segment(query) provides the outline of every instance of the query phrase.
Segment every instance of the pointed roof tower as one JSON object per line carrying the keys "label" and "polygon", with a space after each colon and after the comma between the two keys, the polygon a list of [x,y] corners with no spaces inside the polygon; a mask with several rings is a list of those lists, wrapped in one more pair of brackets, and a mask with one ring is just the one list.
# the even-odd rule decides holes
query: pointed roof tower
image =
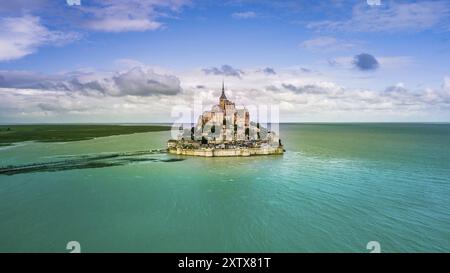
{"label": "pointed roof tower", "polygon": [[222,92],[220,98],[220,100],[227,100],[227,98],[225,94],[224,83],[224,81],[222,81]]}

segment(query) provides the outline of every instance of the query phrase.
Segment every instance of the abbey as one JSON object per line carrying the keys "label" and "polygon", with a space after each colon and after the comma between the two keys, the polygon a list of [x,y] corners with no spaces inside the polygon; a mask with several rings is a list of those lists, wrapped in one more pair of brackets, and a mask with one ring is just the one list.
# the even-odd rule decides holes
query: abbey
{"label": "abbey", "polygon": [[202,137],[206,138],[211,143],[226,143],[232,141],[243,141],[250,138],[250,121],[249,112],[245,109],[236,109],[235,105],[232,101],[228,100],[225,94],[224,84],[222,82],[222,93],[219,99],[219,104],[212,107],[211,111],[204,112],[198,119],[197,125],[195,129],[194,136],[195,138]]}
{"label": "abbey", "polygon": [[262,154],[282,154],[284,151],[279,138],[275,133],[261,126],[259,123],[251,122],[249,111],[244,108],[236,108],[235,103],[231,101],[226,97],[224,83],[222,83],[222,91],[218,104],[213,106],[211,110],[203,112],[198,118],[197,124],[188,129],[181,128],[178,138],[168,142],[168,149],[169,153],[203,156],[246,156]]}

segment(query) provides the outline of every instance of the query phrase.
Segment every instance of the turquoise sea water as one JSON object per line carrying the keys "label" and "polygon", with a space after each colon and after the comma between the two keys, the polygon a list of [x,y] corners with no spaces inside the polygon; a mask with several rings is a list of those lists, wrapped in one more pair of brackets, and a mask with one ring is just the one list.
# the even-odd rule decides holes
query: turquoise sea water
{"label": "turquoise sea water", "polygon": [[[185,157],[183,161],[143,161],[112,167],[18,174],[9,176],[0,175],[0,252],[68,252],[65,248],[68,241],[80,241],[82,252],[348,252],[368,252],[365,245],[370,241],[379,241],[382,252],[450,252],[450,124],[281,124],[280,134],[287,151],[283,156],[267,156],[243,158],[207,158]],[[62,143],[21,143],[13,147],[0,148],[0,166],[52,161],[66,156],[112,152],[124,152],[165,147],[170,132],[147,133],[107,137],[85,141]],[[165,154],[151,155],[160,159],[178,157]]]}

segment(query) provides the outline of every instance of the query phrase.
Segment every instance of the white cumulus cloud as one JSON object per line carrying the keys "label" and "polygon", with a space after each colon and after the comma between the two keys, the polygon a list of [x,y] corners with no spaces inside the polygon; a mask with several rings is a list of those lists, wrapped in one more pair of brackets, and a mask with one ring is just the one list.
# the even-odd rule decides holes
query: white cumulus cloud
{"label": "white cumulus cloud", "polygon": [[450,1],[431,1],[405,2],[383,1],[383,4],[379,6],[370,6],[365,3],[358,4],[354,7],[350,18],[342,20],[328,20],[312,22],[307,25],[309,28],[321,31],[345,31],[352,32],[356,31],[365,32],[384,32],[407,31],[422,31],[436,26],[441,27],[444,31],[449,29],[450,23]]}
{"label": "white cumulus cloud", "polygon": [[18,17],[6,17],[0,18],[0,61],[6,61],[20,58],[35,52],[40,46],[47,45],[59,45],[71,42],[79,38],[79,35],[72,33],[67,33],[59,31],[53,31],[41,24],[39,17],[28,15]]}
{"label": "white cumulus cloud", "polygon": [[329,36],[321,36],[306,40],[300,43],[300,47],[301,47],[314,52],[326,52],[342,50],[348,50],[357,47],[358,43],[354,42],[347,41],[333,37]]}
{"label": "white cumulus cloud", "polygon": [[[171,74],[157,73],[151,68],[142,65],[121,71],[111,72],[89,71],[75,71],[62,74],[45,75],[31,72],[9,71],[0,71],[0,122],[34,122],[66,121],[81,122],[170,122],[174,120],[170,113],[175,106],[192,107],[196,99],[201,101],[205,110],[216,103],[220,95],[223,76],[212,73],[206,74],[201,68]],[[410,86],[406,83],[400,81],[381,88],[364,88],[356,86],[342,86],[326,75],[312,73],[304,74],[297,68],[275,68],[277,73],[268,75],[255,68],[239,69],[244,73],[244,77],[226,77],[225,82],[226,95],[240,107],[248,107],[266,105],[279,105],[281,121],[416,121],[427,120],[436,121],[435,117],[443,117],[450,112],[450,77],[445,77],[440,88]]]}
{"label": "white cumulus cloud", "polygon": [[258,15],[255,12],[251,11],[248,11],[244,12],[238,12],[232,13],[232,17],[236,19],[247,19],[254,18]]}
{"label": "white cumulus cloud", "polygon": [[92,71],[74,71],[62,74],[58,74],[48,75],[24,71],[0,71],[0,88],[7,88],[28,89],[58,91],[63,91],[69,94],[79,93],[91,96],[136,96],[175,95],[181,92],[180,81],[176,76],[156,73],[150,68],[139,66],[123,71],[110,72]]}
{"label": "white cumulus cloud", "polygon": [[77,8],[87,17],[82,24],[87,28],[98,31],[113,32],[136,31],[141,31],[154,30],[162,27],[164,24],[157,20],[164,17],[169,17],[169,12],[177,11],[183,6],[189,4],[190,1],[186,0],[106,0],[100,1],[96,0],[93,5],[82,5]]}

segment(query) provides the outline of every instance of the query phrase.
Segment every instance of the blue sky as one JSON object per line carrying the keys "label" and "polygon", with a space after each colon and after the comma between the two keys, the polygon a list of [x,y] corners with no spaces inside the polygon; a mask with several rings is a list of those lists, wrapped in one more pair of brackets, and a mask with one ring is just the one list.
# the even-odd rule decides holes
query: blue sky
{"label": "blue sky", "polygon": [[[70,5],[65,1],[35,0],[21,0],[16,2],[0,4],[0,122],[148,122],[173,120],[167,107],[167,103],[190,106],[195,98],[202,98],[204,104],[213,104],[222,80],[226,81],[230,96],[244,104],[279,104],[281,121],[450,121],[450,1],[380,1],[380,5],[368,5],[378,1],[288,1],[217,1],[157,0],[135,1],[114,0],[98,1],[81,0],[79,5]],[[263,73],[265,68],[271,68],[275,73]]]}

